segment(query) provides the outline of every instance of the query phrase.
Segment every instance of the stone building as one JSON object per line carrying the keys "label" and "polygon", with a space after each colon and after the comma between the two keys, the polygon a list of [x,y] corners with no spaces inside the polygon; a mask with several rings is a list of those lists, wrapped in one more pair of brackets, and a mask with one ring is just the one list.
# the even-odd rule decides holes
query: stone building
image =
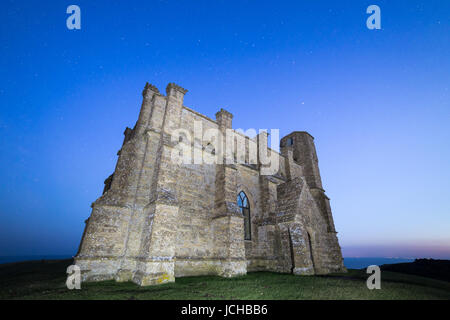
{"label": "stone building", "polygon": [[[232,114],[222,109],[216,115],[215,121],[183,105],[183,100],[186,90],[171,82],[167,87],[165,96],[154,86],[147,84],[143,92],[143,101],[138,120],[133,129],[127,128],[114,173],[106,179],[103,195],[92,204],[92,211],[85,228],[75,262],[82,269],[82,281],[113,279],[120,281],[132,281],[142,286],[174,281],[176,277],[199,275],[218,275],[227,277],[265,270],[306,275],[345,271],[328,198],[323,190],[313,137],[306,132],[296,131],[282,138],[280,144],[280,154],[267,146],[267,133],[261,133],[254,138],[250,138],[232,129]],[[171,155],[182,138],[173,136],[177,129],[183,129],[194,136],[194,123],[201,123],[203,131],[210,129],[231,132],[237,137],[244,138],[245,157],[243,162],[233,163],[194,164],[174,162]],[[249,150],[253,147],[277,160],[278,166],[273,174],[260,174],[265,165],[258,158],[255,164],[249,161]],[[203,156],[215,156],[220,152],[209,148],[209,144],[195,138],[191,146]]]}

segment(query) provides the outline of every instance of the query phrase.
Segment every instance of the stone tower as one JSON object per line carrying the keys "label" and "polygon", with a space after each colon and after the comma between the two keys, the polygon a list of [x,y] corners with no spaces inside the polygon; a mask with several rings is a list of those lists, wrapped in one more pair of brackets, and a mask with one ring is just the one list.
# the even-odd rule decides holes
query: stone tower
{"label": "stone tower", "polygon": [[[176,277],[209,274],[227,277],[243,274],[249,271],[267,270],[300,274],[321,274],[339,271],[345,271],[328,198],[323,190],[313,138],[307,132],[294,132],[281,139],[281,154],[267,147],[267,133],[262,133],[252,139],[232,129],[232,113],[222,109],[216,114],[215,121],[183,105],[183,98],[188,91],[170,82],[164,96],[154,85],[146,84],[143,93],[143,100],[139,117],[133,129],[127,128],[114,173],[106,179],[103,195],[92,204],[92,213],[87,221],[75,262],[81,268],[83,281],[114,279],[118,281],[132,281],[143,286],[173,281]],[[234,155],[222,156],[222,149],[230,139],[243,141],[244,161],[232,163],[227,160]],[[179,163],[172,159],[182,144],[202,159],[220,159],[213,163]],[[262,154],[277,160],[276,172],[265,174]],[[208,131],[215,130],[219,133],[212,149],[211,143],[202,139]],[[258,150],[257,162],[252,162],[251,150]],[[185,140],[187,136],[195,138]]]}

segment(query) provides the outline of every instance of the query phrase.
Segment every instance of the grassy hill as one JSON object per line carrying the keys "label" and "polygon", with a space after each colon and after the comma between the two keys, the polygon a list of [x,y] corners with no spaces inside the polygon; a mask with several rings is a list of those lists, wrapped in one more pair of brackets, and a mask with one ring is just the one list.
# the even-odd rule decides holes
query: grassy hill
{"label": "grassy hill", "polygon": [[123,283],[108,281],[93,283],[82,283],[81,290],[68,290],[65,285],[67,265],[72,264],[72,260],[55,260],[51,261],[34,261],[14,263],[0,265],[0,299],[278,299],[282,300],[289,299],[450,299],[450,283],[418,276],[386,271],[382,271],[381,290],[368,290],[366,286],[366,280],[368,276],[363,270],[349,270],[349,273],[323,276],[298,276],[265,272],[250,273],[245,276],[228,279],[212,276],[179,278],[173,283],[149,287],[140,287],[131,282]]}

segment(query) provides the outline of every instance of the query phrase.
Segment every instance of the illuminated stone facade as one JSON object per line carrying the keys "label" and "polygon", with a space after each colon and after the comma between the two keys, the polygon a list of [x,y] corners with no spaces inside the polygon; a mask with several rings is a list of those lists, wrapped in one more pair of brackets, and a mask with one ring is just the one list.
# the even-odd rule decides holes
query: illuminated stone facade
{"label": "illuminated stone facade", "polygon": [[[88,220],[75,261],[81,268],[83,281],[114,279],[118,281],[133,281],[141,285],[150,285],[174,281],[176,277],[199,275],[217,275],[228,277],[264,270],[298,274],[323,274],[345,270],[328,199],[322,187],[313,137],[305,132],[294,132],[280,140],[280,154],[267,147],[267,134],[263,133],[252,139],[232,130],[235,135],[244,138],[247,157],[251,145],[277,159],[277,171],[270,175],[260,174],[263,166],[259,160],[255,163],[217,164],[182,164],[174,162],[172,156],[179,140],[173,137],[177,129],[182,128],[194,134],[194,123],[201,123],[202,130],[216,129],[222,132],[232,128],[232,114],[222,109],[213,120],[184,106],[183,101],[186,90],[174,84],[168,84],[165,97],[154,86],[146,84],[143,94],[143,101],[138,120],[133,129],[127,128],[115,171],[106,181],[103,195],[92,204],[92,213]],[[194,139],[191,146],[204,157],[217,155],[202,142]],[[248,212],[236,202],[241,191],[246,197]],[[246,216],[249,228],[245,231]]]}

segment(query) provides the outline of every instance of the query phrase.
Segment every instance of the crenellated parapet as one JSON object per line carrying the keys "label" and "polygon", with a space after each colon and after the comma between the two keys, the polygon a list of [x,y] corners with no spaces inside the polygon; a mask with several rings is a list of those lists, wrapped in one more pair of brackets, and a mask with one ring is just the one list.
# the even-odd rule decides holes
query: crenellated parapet
{"label": "crenellated parapet", "polygon": [[142,93],[142,94],[145,98],[149,93],[157,94],[161,94],[160,93],[157,87],[147,82]]}

